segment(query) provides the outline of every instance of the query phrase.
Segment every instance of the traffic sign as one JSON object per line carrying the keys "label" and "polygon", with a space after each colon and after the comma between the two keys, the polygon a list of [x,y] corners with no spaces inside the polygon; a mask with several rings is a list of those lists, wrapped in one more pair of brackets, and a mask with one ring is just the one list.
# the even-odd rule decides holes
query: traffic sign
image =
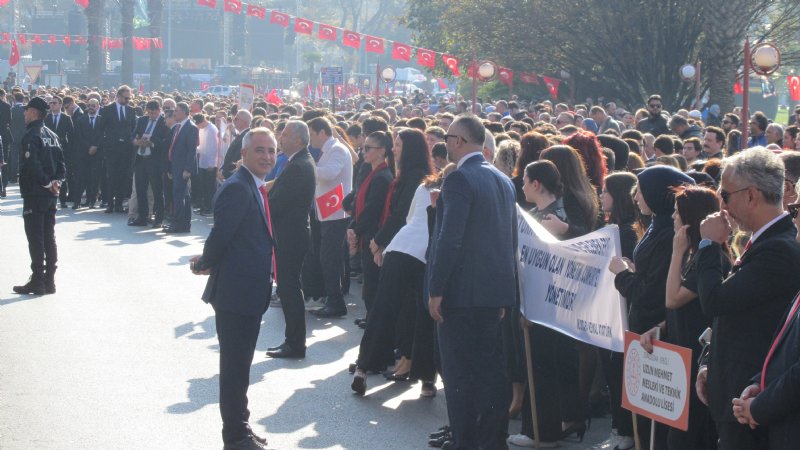
{"label": "traffic sign", "polygon": [[343,72],[343,67],[322,67],[321,72],[322,84],[327,85],[342,85],[344,81]]}

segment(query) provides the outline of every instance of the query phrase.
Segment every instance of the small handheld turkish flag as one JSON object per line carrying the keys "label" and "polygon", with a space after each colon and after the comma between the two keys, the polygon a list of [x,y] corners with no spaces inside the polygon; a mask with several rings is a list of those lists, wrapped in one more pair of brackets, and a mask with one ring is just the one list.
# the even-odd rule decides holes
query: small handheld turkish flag
{"label": "small handheld turkish flag", "polygon": [[787,76],[787,82],[789,89],[792,102],[793,101],[800,101],[800,76],[793,75],[795,76]]}
{"label": "small handheld turkish flag", "polygon": [[344,196],[343,191],[343,185],[341,183],[331,190],[323,194],[316,199],[317,208],[321,219],[326,219],[336,212],[342,209],[342,201]]}
{"label": "small handheld turkish flag", "polygon": [[17,42],[16,40],[12,40],[12,45],[11,52],[9,58],[9,66],[13,66],[19,63],[20,57],[19,50],[18,52]]}

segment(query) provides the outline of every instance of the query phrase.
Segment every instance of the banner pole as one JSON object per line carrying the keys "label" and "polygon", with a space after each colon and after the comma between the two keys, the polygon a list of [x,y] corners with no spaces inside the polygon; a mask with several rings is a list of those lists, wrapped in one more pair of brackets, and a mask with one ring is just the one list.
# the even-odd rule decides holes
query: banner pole
{"label": "banner pole", "polygon": [[540,439],[538,415],[536,403],[536,399],[534,379],[532,359],[532,354],[530,340],[529,326],[524,326],[523,329],[527,368],[527,374],[529,389],[529,394],[531,405],[531,412],[533,424],[535,448],[540,448]]}
{"label": "banner pole", "polygon": [[[649,448],[652,450],[654,449],[655,439],[656,423],[655,419],[651,419],[650,440]],[[657,340],[660,339],[660,333],[661,329],[660,327],[656,327],[655,339]]]}
{"label": "banner pole", "polygon": [[638,421],[637,414],[632,412],[631,414],[632,416],[632,421],[634,433],[634,437],[635,449],[637,450],[641,450],[641,444],[638,427]]}

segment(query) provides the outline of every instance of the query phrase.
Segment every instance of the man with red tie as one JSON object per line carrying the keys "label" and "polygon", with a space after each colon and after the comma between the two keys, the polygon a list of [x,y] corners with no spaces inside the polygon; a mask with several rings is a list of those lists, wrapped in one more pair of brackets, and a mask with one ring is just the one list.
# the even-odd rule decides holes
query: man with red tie
{"label": "man with red tie", "polygon": [[[766,428],[770,450],[797,449],[798,431],[800,427],[800,320],[798,316],[800,312],[800,294],[792,302],[785,317],[781,322],[762,366],[762,371],[751,379],[753,384],[744,389],[740,397],[733,400],[733,412],[739,423],[755,428]],[[787,207],[796,227],[800,228],[800,220],[798,214],[800,203],[794,203]]]}
{"label": "man with red tie", "polygon": [[197,169],[196,153],[199,140],[199,130],[189,118],[189,105],[184,102],[179,102],[176,107],[174,114],[176,123],[173,127],[170,139],[171,144],[168,148],[168,158],[173,188],[173,215],[170,225],[165,229],[165,233],[185,233],[190,231],[191,223],[191,203],[190,192],[188,188],[188,181]]}
{"label": "man with red tie", "polygon": [[[698,293],[703,312],[713,319],[713,334],[708,355],[701,363],[696,384],[699,398],[708,405],[719,435],[720,450],[765,448],[766,434],[759,428],[753,429],[739,423],[733,413],[730,402],[749,385],[752,376],[760,370],[769,350],[776,325],[783,322],[787,308],[800,288],[800,277],[795,273],[800,265],[800,245],[796,240],[796,230],[782,204],[785,167],[782,160],[772,152],[761,147],[749,149],[723,161],[720,189],[722,211],[705,219],[700,226],[701,241],[695,262],[698,270]],[[722,245],[731,234],[731,220],[735,221],[739,229],[753,233],[750,241],[736,262],[727,278],[723,276]]]}
{"label": "man with red tie", "polygon": [[202,256],[191,258],[192,272],[199,275],[210,275],[202,299],[213,306],[220,351],[220,407],[223,424],[222,434],[225,450],[250,450],[266,448],[266,439],[255,434],[248,423],[249,415],[247,394],[250,370],[260,329],[262,316],[268,307],[271,294],[274,241],[272,232],[270,211],[264,179],[275,165],[277,144],[274,134],[266,128],[254,128],[244,138],[241,153],[243,164],[218,190],[213,201],[214,225],[204,245]]}

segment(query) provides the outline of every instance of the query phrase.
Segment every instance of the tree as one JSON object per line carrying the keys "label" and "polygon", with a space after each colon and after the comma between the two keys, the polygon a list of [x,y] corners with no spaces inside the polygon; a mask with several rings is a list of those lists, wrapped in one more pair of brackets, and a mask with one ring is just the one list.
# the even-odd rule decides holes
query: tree
{"label": "tree", "polygon": [[87,52],[88,52],[88,68],[87,72],[88,78],[88,84],[91,86],[101,86],[102,82],[101,77],[106,64],[103,60],[103,52],[101,46],[101,36],[104,35],[103,31],[103,26],[105,6],[105,0],[92,0],[89,5],[85,10],[87,21],[87,32],[89,36]]}
{"label": "tree", "polygon": [[121,84],[133,85],[133,35],[134,9],[136,0],[120,0],[121,28],[121,33],[123,41],[121,68]]}
{"label": "tree", "polygon": [[[160,38],[163,19],[163,0],[148,0],[147,6],[148,10],[150,34],[151,38]],[[161,49],[151,44],[150,51],[150,90],[156,90],[161,88]]]}

